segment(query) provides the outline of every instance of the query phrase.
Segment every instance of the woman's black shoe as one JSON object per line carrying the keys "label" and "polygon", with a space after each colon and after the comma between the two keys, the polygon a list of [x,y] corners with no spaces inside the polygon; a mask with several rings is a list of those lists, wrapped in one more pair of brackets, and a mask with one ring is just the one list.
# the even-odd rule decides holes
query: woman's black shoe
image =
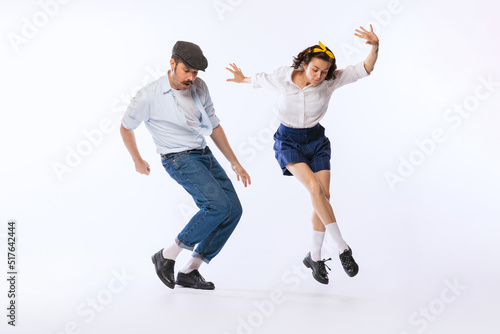
{"label": "woman's black shoe", "polygon": [[324,263],[327,261],[331,260],[331,258],[325,260],[313,261],[309,252],[303,261],[304,265],[308,268],[311,268],[313,277],[319,282],[323,284],[328,284],[329,282],[328,273],[325,269],[332,270]]}
{"label": "woman's black shoe", "polygon": [[344,252],[339,255],[339,257],[341,261],[343,267],[348,276],[353,277],[358,273],[359,269],[358,265],[357,264],[352,256],[352,251],[349,246],[348,249],[344,250]]}

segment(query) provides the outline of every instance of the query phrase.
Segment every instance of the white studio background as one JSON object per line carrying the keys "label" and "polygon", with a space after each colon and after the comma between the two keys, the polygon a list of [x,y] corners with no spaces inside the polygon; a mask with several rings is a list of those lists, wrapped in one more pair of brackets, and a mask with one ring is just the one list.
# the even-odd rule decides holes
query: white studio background
{"label": "white studio background", "polygon": [[[2,333],[170,333],[176,331],[207,333],[302,333],[320,330],[342,333],[498,333],[500,267],[498,233],[500,193],[499,116],[500,89],[498,4],[493,1],[431,1],[427,0],[327,1],[198,0],[184,1],[70,1],[54,0],[0,1],[2,114],[0,182],[0,266],[6,275],[7,221],[17,220],[18,293],[17,327],[7,325],[7,281],[1,279]],[[210,63],[206,72],[199,74],[207,83],[230,143],[254,181],[250,187],[236,186],[245,214],[223,251],[202,273],[216,284],[216,291],[169,290],[157,279],[149,256],[168,245],[196,209],[191,199],[163,170],[152,140],[144,125],[136,131],[139,149],[152,168],[151,176],[138,175],[119,135],[120,115],[138,88],[166,73],[171,48],[178,39],[199,43]],[[311,205],[307,194],[296,179],[282,177],[272,151],[272,135],[277,125],[273,115],[274,93],[228,82],[227,63],[236,62],[246,75],[291,64],[292,56],[320,40],[334,51],[339,68],[362,61],[370,50],[354,37],[354,29],[372,23],[381,41],[379,59],[372,76],[335,92],[323,123],[332,142],[332,201],[338,222],[360,265],[360,274],[351,280],[343,272],[331,247],[325,247],[325,255],[333,257],[330,285],[321,286],[300,270],[309,242]],[[180,266],[189,257],[185,251],[178,260]],[[220,152],[215,152],[221,164],[227,166]]]}

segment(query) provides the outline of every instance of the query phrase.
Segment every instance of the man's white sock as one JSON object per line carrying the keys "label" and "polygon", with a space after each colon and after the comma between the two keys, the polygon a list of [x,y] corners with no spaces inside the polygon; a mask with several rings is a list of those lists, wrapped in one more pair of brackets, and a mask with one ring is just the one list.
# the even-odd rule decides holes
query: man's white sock
{"label": "man's white sock", "polygon": [[203,261],[201,258],[192,256],[191,258],[186,265],[180,272],[184,274],[188,274],[194,270],[198,270],[203,262]]}
{"label": "man's white sock", "polygon": [[170,247],[166,248],[164,248],[162,254],[165,259],[168,259],[175,260],[176,258],[183,249],[183,248],[178,245],[177,243],[173,243]]}

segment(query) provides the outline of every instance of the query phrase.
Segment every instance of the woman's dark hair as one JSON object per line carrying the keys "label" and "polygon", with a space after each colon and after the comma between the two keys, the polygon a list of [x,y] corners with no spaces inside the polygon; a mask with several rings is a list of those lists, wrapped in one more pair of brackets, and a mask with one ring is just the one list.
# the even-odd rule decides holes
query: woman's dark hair
{"label": "woman's dark hair", "polygon": [[[295,69],[298,69],[302,67],[302,63],[308,65],[313,58],[318,58],[330,62],[330,67],[327,74],[325,78],[327,81],[335,79],[334,71],[337,69],[336,63],[336,59],[334,57],[333,59],[324,52],[313,52],[314,49],[321,49],[320,45],[315,45],[305,49],[301,52],[294,58],[292,67]],[[331,52],[327,47],[326,49]]]}

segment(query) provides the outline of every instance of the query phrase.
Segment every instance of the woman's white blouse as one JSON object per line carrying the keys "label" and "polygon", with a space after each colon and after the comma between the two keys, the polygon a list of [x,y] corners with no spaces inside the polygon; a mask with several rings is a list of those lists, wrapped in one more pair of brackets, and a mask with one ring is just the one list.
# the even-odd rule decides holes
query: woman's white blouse
{"label": "woman's white blouse", "polygon": [[308,85],[302,89],[292,82],[292,78],[293,68],[286,66],[280,67],[271,74],[263,73],[257,73],[252,78],[252,84],[254,88],[266,87],[276,91],[278,95],[275,106],[278,117],[281,123],[287,127],[296,128],[310,128],[318,124],[325,114],[328,108],[329,101],[334,90],[342,86],[356,81],[369,75],[365,69],[362,61],[356,65],[350,65],[344,69],[336,70],[335,73],[336,79],[328,81],[324,80],[318,86]]}

